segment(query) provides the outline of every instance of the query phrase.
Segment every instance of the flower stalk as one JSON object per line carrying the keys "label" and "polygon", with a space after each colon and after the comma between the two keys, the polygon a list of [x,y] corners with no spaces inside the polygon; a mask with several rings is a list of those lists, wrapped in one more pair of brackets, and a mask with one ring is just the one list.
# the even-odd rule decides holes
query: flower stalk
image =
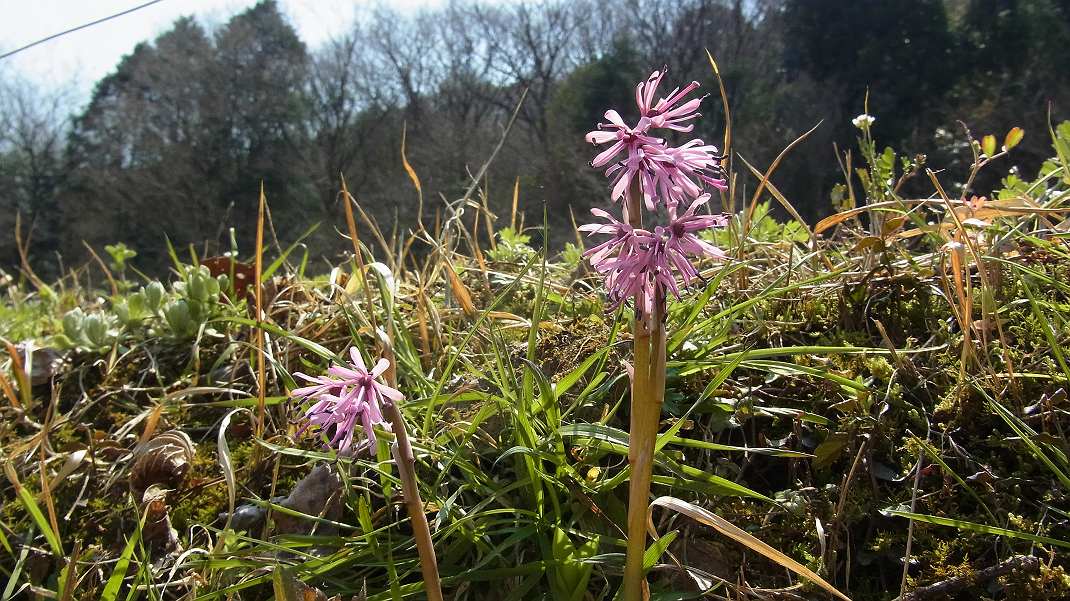
{"label": "flower stalk", "polygon": [[[391,452],[398,469],[404,502],[410,518],[428,601],[443,601],[436,556],[415,470],[415,459],[400,406],[404,396],[397,388],[396,375],[391,348],[385,348],[386,358],[379,359],[369,371],[358,349],[350,348],[351,363],[329,367],[326,375],[312,377],[298,372],[297,376],[311,384],[291,391],[291,396],[297,399],[316,401],[306,412],[305,423],[297,434],[311,428],[331,436],[328,444],[343,455],[367,450],[374,452],[376,438],[374,430],[375,425],[387,426],[394,436]],[[355,446],[356,434],[362,428],[365,441]]]}
{"label": "flower stalk", "polygon": [[398,468],[404,502],[411,521],[411,525],[420,561],[422,574],[428,601],[442,601],[443,597],[436,555],[424,506],[419,490],[415,469],[415,460],[409,440],[403,416],[397,404],[391,403],[385,409],[385,417],[395,435],[395,442],[391,447],[391,451]]}
{"label": "flower stalk", "polygon": [[[638,601],[643,598],[644,572],[643,560],[646,546],[646,513],[650,492],[653,467],[653,455],[664,396],[664,377],[657,377],[659,369],[664,371],[664,348],[665,332],[663,300],[637,298],[648,291],[640,289],[635,300],[635,307],[652,306],[654,311],[648,314],[637,311],[633,322],[633,371],[630,413],[629,463],[631,470],[628,501],[626,562],[624,576],[624,601]],[[634,228],[642,228],[640,181],[634,180],[630,188],[627,200],[629,224]]]}
{"label": "flower stalk", "polygon": [[[665,315],[665,297],[646,299],[637,298],[649,291],[641,290],[634,301],[637,307],[649,306],[653,310],[647,314],[637,311],[633,323],[633,371],[630,412],[629,464],[630,468],[627,526],[627,547],[624,577],[624,601],[638,601],[644,598],[643,589],[645,584],[643,560],[646,548],[646,517],[650,494],[653,468],[653,456],[665,393],[665,342],[666,338]],[[629,191],[628,204],[629,223],[635,228],[642,228],[639,183],[634,181]]]}
{"label": "flower stalk", "polygon": [[[655,448],[665,395],[667,298],[670,293],[679,299],[682,288],[704,281],[693,261],[698,257],[724,258],[725,253],[697,235],[703,230],[726,225],[726,216],[707,213],[710,194],[702,192],[705,187],[726,189],[717,148],[696,139],[674,148],[652,133],[655,129],[690,132],[702,98],[685,99],[699,84],[695,82],[677,88],[655,102],[657,89],[666,72],[661,69],[636,87],[636,102],[641,116],[637,124],[630,127],[615,109],[605,112],[607,121],[586,136],[589,143],[610,146],[595,157],[591,167],[605,167],[611,182],[611,198],[624,200],[622,220],[599,208],[591,211],[605,222],[583,225],[579,229],[591,235],[607,235],[611,238],[584,252],[597,272],[603,274],[611,309],[631,301],[634,307],[632,381],[630,415],[629,463],[630,467],[626,559],[622,590],[624,601],[642,601],[645,592],[644,557],[646,549],[646,520],[651,488]],[[660,210],[664,211],[666,225],[656,225]],[[652,224],[644,226],[643,209],[650,214]]]}

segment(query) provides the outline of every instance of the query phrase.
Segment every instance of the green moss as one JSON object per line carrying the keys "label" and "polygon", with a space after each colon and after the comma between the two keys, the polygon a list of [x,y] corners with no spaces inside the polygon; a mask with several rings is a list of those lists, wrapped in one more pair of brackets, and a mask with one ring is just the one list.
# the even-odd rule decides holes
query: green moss
{"label": "green moss", "polygon": [[[216,522],[220,514],[227,510],[229,499],[226,487],[221,481],[216,484],[198,487],[193,494],[183,496],[181,501],[172,506],[170,514],[173,524],[180,532],[194,525],[208,525]],[[186,481],[194,484],[207,481],[217,480],[221,475],[221,469],[214,449],[208,445],[199,445]],[[246,465],[258,444],[250,441],[231,446],[231,463],[236,471]]]}
{"label": "green moss", "polygon": [[1070,598],[1070,577],[1063,565],[1055,565],[1049,566],[1046,562],[1042,562],[1039,574],[1028,576],[1024,578],[1020,575],[1005,576],[1000,578],[1000,582],[1005,588],[1008,599],[1028,601],[1055,601]]}

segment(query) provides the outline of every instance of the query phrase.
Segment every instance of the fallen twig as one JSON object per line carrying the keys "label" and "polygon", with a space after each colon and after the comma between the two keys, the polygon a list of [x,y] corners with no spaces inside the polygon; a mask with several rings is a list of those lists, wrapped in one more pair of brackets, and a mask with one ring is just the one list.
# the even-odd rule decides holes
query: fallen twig
{"label": "fallen twig", "polygon": [[999,564],[976,572],[970,575],[957,577],[946,580],[927,586],[918,588],[910,592],[897,597],[895,601],[920,601],[926,599],[947,598],[952,593],[960,591],[976,584],[988,581],[1017,571],[1034,572],[1039,570],[1041,563],[1040,559],[1034,556],[1026,555],[1019,555],[1010,558]]}

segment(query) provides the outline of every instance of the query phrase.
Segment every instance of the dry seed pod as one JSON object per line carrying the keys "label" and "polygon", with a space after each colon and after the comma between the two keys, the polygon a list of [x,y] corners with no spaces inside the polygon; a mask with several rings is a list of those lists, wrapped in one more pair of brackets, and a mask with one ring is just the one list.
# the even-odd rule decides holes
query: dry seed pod
{"label": "dry seed pod", "polygon": [[141,497],[150,486],[159,485],[167,489],[176,490],[181,488],[190,469],[195,453],[191,439],[183,431],[173,430],[157,435],[134,451],[134,461],[131,471],[130,484],[137,496]]}

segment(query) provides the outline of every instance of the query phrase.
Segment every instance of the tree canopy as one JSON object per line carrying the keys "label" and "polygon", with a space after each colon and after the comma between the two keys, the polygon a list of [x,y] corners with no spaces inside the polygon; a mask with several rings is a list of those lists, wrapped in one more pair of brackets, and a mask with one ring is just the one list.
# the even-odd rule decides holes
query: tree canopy
{"label": "tree canopy", "polygon": [[[957,119],[980,130],[1004,131],[1015,125],[1040,133],[1047,127],[1049,104],[1070,96],[1070,3],[1063,0],[910,0],[906,2],[807,0],[630,0],[624,10],[607,10],[594,0],[502,4],[460,0],[433,11],[403,14],[382,6],[359,15],[345,34],[316,49],[308,49],[274,1],[265,0],[212,30],[187,16],[155,39],[139,43],[95,88],[86,106],[65,114],[63,101],[8,80],[0,90],[0,227],[12,232],[15,213],[21,215],[36,269],[58,270],[57,252],[74,262],[84,255],[83,241],[94,247],[120,241],[141,251],[140,266],[153,271],[166,268],[164,235],[177,246],[207,243],[214,252],[230,250],[232,226],[239,252],[249,252],[259,188],[263,182],[278,238],[291,240],[316,222],[338,224],[340,178],[386,230],[415,223],[416,196],[401,165],[401,137],[405,131],[407,158],[420,175],[426,199],[459,197],[504,135],[506,145],[482,182],[492,210],[508,211],[515,181],[520,181],[521,204],[538,221],[546,204],[554,244],[570,238],[569,217],[601,202],[597,176],[587,165],[593,151],[582,140],[608,107],[629,107],[633,86],[650,71],[667,64],[677,80],[698,79],[710,94],[698,136],[718,144],[725,122],[706,50],[717,58],[732,108],[734,149],[754,164],[767,164],[794,138],[822,120],[822,127],[778,170],[776,184],[807,217],[828,211],[828,192],[843,173],[828,170],[834,142],[849,148],[856,134],[849,121],[868,105],[879,141],[953,168],[964,149],[954,143]],[[1039,134],[1025,139],[1019,158],[1023,169],[1035,169],[1048,150]],[[308,241],[314,254],[329,253],[330,226]],[[11,266],[18,261],[12,236],[3,236],[0,261]],[[1054,103],[1056,118],[1067,109]]]}

